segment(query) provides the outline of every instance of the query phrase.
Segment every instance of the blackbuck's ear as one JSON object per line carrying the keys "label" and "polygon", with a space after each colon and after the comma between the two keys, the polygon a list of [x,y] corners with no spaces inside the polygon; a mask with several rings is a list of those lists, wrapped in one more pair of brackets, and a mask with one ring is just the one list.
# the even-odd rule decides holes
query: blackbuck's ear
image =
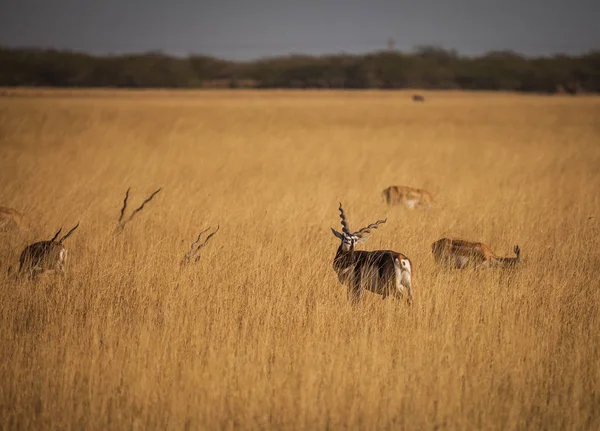
{"label": "blackbuck's ear", "polygon": [[331,228],[332,232],[333,232],[334,236],[341,240],[345,239],[344,238],[344,235],[335,230],[336,229]]}

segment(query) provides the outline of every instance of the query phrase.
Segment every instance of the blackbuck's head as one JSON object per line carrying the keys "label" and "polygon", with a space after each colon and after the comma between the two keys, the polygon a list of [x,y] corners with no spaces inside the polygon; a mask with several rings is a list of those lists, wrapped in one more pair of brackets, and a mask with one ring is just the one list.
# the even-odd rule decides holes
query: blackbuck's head
{"label": "blackbuck's head", "polygon": [[335,236],[342,241],[341,247],[343,251],[353,251],[356,244],[367,241],[368,237],[364,235],[370,233],[371,230],[376,228],[381,224],[385,223],[388,219],[380,220],[363,228],[356,232],[351,232],[348,221],[347,221],[341,202],[339,208],[342,227],[342,231],[341,233],[332,228],[331,229],[334,235]]}
{"label": "blackbuck's head", "polygon": [[513,249],[516,256],[517,257],[512,258],[508,258],[506,263],[510,266],[513,266],[519,263],[521,259],[520,258],[521,251],[519,246],[517,244]]}
{"label": "blackbuck's head", "polygon": [[520,248],[517,244],[513,250],[515,254],[515,257],[503,257],[499,258],[496,260],[497,264],[498,264],[503,267],[513,267],[520,263],[521,261],[521,257],[520,259],[521,252]]}

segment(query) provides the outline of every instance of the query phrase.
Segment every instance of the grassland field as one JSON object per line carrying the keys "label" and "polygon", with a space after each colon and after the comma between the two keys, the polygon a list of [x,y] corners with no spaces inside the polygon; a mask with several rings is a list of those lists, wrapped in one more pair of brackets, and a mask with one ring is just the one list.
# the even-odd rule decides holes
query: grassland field
{"label": "grassland field", "polygon": [[[0,429],[148,430],[153,429],[405,429],[600,430],[600,98],[454,92],[424,92],[426,103],[413,103],[408,92],[248,91],[94,91],[10,90],[0,96],[0,205],[17,209],[28,217],[22,229],[0,234]],[[351,307],[331,265],[338,244],[329,227],[339,229],[338,202],[343,203],[353,229],[387,217],[361,250],[392,249],[410,256],[414,266],[414,302],[412,306],[368,293],[359,307]],[[516,270],[446,271],[434,264],[430,243],[446,235],[484,242],[499,255],[511,255],[514,244],[521,246],[523,262]],[[69,228],[79,221],[81,226],[66,242],[69,258],[66,276],[31,282],[14,280],[6,274],[26,244],[51,237],[59,227]],[[380,192],[393,183],[425,188],[435,196],[437,207],[426,212],[386,206]],[[114,234],[125,190],[131,186],[130,207],[136,207],[156,188],[164,188],[120,234]],[[200,261],[181,270],[179,263],[201,229],[221,227],[202,252]]]}

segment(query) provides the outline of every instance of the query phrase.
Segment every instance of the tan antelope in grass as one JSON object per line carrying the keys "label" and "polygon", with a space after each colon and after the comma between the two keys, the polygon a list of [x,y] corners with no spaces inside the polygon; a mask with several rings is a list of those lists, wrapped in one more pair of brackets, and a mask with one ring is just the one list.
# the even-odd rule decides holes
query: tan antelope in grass
{"label": "tan antelope in grass", "polygon": [[339,208],[342,227],[341,233],[332,228],[333,234],[342,241],[337,250],[333,263],[333,267],[337,274],[340,282],[348,287],[348,298],[354,303],[359,302],[363,289],[381,295],[384,300],[389,294],[397,298],[402,298],[405,287],[408,292],[408,302],[412,301],[412,265],[410,259],[404,255],[390,250],[363,251],[355,250],[355,245],[369,239],[363,236],[387,221],[387,219],[379,221],[355,232],[351,232],[341,202]]}
{"label": "tan antelope in grass", "polygon": [[78,222],[68,233],[58,240],[57,239],[62,229],[57,232],[51,240],[47,241],[41,241],[27,246],[22,252],[20,256],[20,266],[18,271],[19,275],[27,275],[31,280],[42,274],[58,274],[63,275],[67,257],[67,250],[63,244],[63,242],[78,228],[79,224]]}
{"label": "tan antelope in grass", "polygon": [[495,255],[485,244],[478,242],[473,242],[457,239],[442,238],[432,244],[432,252],[437,263],[443,264],[453,268],[462,269],[471,266],[475,269],[483,269],[493,267],[514,267],[520,260],[520,249],[517,244],[514,248],[515,257],[500,257]]}
{"label": "tan antelope in grass", "polygon": [[130,188],[128,188],[124,199],[123,204],[118,221],[118,225],[116,231],[118,232],[123,230],[126,224],[132,220],[144,207],[148,203],[162,190],[162,187],[153,192],[137,209],[133,211],[127,219],[124,219],[124,217],[127,206],[129,196]]}
{"label": "tan antelope in grass", "polygon": [[425,190],[406,186],[391,186],[383,190],[382,195],[386,202],[390,205],[400,204],[405,206],[410,209],[421,208],[430,209],[435,202],[431,194]]}

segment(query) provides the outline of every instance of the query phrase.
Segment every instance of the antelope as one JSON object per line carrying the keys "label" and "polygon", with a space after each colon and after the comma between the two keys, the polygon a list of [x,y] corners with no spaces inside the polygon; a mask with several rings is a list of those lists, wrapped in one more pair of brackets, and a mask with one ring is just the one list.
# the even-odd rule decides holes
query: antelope
{"label": "antelope", "polygon": [[355,250],[355,245],[369,239],[363,236],[387,221],[387,219],[377,221],[355,232],[351,231],[341,203],[339,207],[342,228],[341,233],[332,228],[331,229],[335,237],[341,240],[333,261],[333,268],[337,274],[339,282],[347,286],[348,299],[354,304],[359,302],[364,289],[380,295],[384,299],[391,295],[398,299],[402,298],[405,287],[408,292],[408,302],[412,302],[412,288],[411,281],[412,265],[410,259],[404,255],[391,250],[359,251]]}
{"label": "antelope", "polygon": [[62,230],[61,227],[51,240],[47,241],[41,241],[27,246],[22,252],[20,256],[20,261],[19,274],[27,273],[29,279],[33,279],[43,273],[64,275],[64,268],[67,256],[67,250],[63,244],[63,242],[79,227],[79,222],[69,232],[57,241],[57,239]]}
{"label": "antelope", "polygon": [[462,269],[472,265],[474,269],[484,269],[492,267],[514,267],[520,260],[520,249],[517,244],[514,248],[515,257],[501,257],[497,256],[484,244],[480,242],[473,242],[457,239],[442,238],[432,243],[432,252],[437,263],[446,265],[453,268]]}
{"label": "antelope", "polygon": [[146,204],[148,204],[162,189],[161,187],[155,191],[145,200],[143,202],[137,209],[133,211],[127,219],[124,219],[125,213],[127,206],[130,190],[132,188],[128,188],[126,192],[122,207],[118,221],[118,225],[116,231],[122,231],[127,223],[131,221],[140,211],[142,211]]}
{"label": "antelope", "polygon": [[401,204],[410,209],[421,208],[430,209],[434,203],[435,203],[431,194],[425,190],[406,186],[391,186],[383,190],[382,195],[386,202],[391,205],[394,204]]}
{"label": "antelope", "polygon": [[425,97],[423,95],[419,94],[415,94],[412,96],[412,100],[415,102],[425,102]]}

